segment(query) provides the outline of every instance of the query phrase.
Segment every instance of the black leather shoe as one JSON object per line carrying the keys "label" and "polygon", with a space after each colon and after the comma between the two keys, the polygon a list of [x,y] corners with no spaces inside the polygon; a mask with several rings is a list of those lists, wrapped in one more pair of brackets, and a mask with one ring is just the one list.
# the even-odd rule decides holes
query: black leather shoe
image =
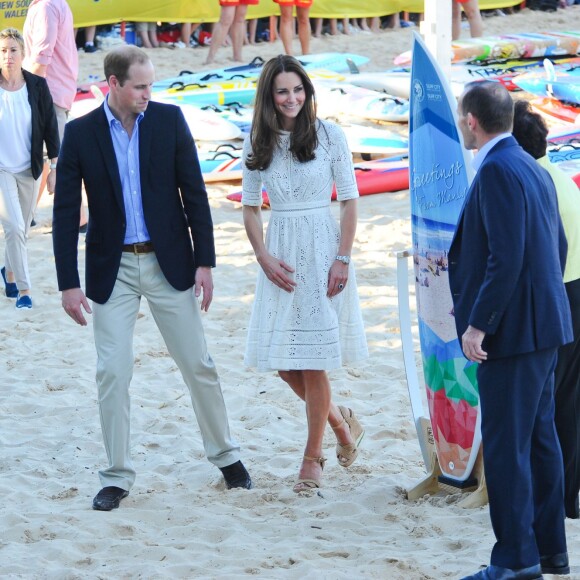
{"label": "black leather shoe", "polygon": [[226,483],[227,489],[240,488],[251,489],[252,485],[252,482],[249,474],[240,460],[230,465],[219,469],[224,477]]}
{"label": "black leather shoe", "polygon": [[563,553],[552,556],[544,556],[540,558],[541,569],[543,574],[549,574],[566,575],[570,573],[568,553]]}
{"label": "black leather shoe", "polygon": [[93,500],[92,506],[94,510],[109,511],[118,508],[122,499],[128,496],[129,492],[121,488],[113,486],[109,486],[101,489]]}

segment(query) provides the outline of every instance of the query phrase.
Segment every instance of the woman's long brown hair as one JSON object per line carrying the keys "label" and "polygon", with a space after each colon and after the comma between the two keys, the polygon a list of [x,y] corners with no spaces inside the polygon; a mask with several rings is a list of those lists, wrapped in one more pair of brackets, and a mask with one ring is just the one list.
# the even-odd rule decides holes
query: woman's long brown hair
{"label": "woman's long brown hair", "polygon": [[290,151],[299,162],[311,161],[315,156],[315,150],[318,145],[318,141],[316,129],[316,105],[314,97],[314,88],[310,79],[301,64],[296,58],[286,55],[279,55],[265,64],[258,80],[253,120],[250,135],[252,153],[246,161],[246,166],[251,170],[264,170],[269,167],[274,152],[278,144],[282,128],[274,103],[273,90],[275,78],[281,73],[286,72],[296,73],[302,81],[306,96],[303,106],[296,119],[296,123],[290,139]]}

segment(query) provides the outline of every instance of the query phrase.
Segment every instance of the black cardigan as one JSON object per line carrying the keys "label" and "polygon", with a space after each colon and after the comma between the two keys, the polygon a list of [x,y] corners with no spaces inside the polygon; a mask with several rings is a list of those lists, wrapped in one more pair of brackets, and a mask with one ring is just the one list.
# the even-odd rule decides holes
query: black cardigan
{"label": "black cardigan", "polygon": [[60,146],[60,141],[57,121],[52,98],[47,83],[44,78],[22,69],[26,84],[31,111],[32,123],[31,146],[31,170],[33,178],[37,179],[42,174],[43,160],[43,143],[45,143],[49,160],[58,157]]}

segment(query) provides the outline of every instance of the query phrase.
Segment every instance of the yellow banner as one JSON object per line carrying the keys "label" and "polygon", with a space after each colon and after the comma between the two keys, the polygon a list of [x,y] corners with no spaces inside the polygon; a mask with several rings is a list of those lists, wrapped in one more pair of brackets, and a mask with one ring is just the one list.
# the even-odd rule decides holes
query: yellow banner
{"label": "yellow banner", "polygon": [[[67,0],[73,12],[75,27],[81,27],[98,24],[109,24],[123,21],[202,22],[214,22],[219,20],[220,7],[217,0],[129,0]],[[401,11],[422,12],[425,0],[369,0],[365,3],[358,0],[314,0],[310,13],[312,17],[336,18],[382,16]],[[0,30],[10,26],[22,30],[30,0],[0,0]],[[248,18],[259,18],[279,14],[278,7],[272,0],[262,0],[258,6],[249,6]],[[519,5],[522,0],[480,0],[480,9],[491,9]]]}

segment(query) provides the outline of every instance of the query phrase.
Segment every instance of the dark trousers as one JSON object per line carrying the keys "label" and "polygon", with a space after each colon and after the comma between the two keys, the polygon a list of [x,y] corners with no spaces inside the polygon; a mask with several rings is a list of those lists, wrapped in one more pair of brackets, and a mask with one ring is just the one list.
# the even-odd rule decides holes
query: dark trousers
{"label": "dark trousers", "polygon": [[580,517],[579,504],[580,480],[580,279],[566,283],[566,289],[570,304],[572,315],[574,338],[573,342],[560,348],[558,352],[558,360],[555,373],[555,422],[563,456],[565,480],[565,511],[567,517],[576,519]]}
{"label": "dark trousers", "polygon": [[505,568],[518,569],[537,565],[541,556],[551,556],[566,552],[563,496],[564,490],[562,457],[554,423],[554,373],[557,349],[548,349],[531,353],[487,361],[479,366],[477,375],[479,387],[482,418],[482,443],[491,522],[497,540],[492,551],[491,564]]}

